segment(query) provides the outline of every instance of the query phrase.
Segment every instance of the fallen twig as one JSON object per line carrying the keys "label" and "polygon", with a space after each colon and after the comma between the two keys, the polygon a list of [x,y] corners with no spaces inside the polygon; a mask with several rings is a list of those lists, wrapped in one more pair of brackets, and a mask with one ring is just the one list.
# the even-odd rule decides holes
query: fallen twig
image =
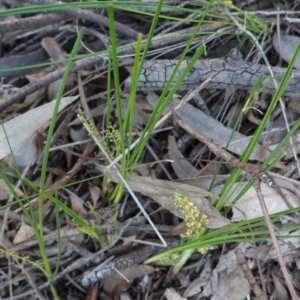
{"label": "fallen twig", "polygon": [[254,178],[254,187],[256,191],[259,201],[262,210],[265,218],[267,227],[269,231],[270,235],[278,260],[282,272],[291,296],[293,300],[296,300],[300,298],[298,298],[295,290],[288,273],[284,262],[274,229],[271,221],[269,215],[261,190],[261,175],[257,174]]}
{"label": "fallen twig", "polygon": [[267,296],[264,293],[259,286],[249,267],[247,262],[243,254],[241,249],[238,246],[235,250],[236,258],[238,263],[244,274],[244,275],[248,282],[252,291],[254,292],[258,300],[268,300]]}

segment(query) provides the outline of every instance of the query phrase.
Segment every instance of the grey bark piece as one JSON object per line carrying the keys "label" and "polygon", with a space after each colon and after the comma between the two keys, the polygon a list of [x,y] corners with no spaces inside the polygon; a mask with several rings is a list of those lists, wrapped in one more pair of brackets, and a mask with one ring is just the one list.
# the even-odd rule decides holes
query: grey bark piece
{"label": "grey bark piece", "polygon": [[141,246],[140,248],[130,253],[116,258],[104,265],[100,265],[93,270],[84,274],[82,281],[82,286],[88,286],[95,282],[99,281],[112,273],[116,268],[119,272],[127,268],[138,264],[142,262],[152,255],[156,253],[158,248],[153,246]]}
{"label": "grey bark piece", "polygon": [[[119,271],[125,270],[125,269],[141,263],[150,257],[158,253],[166,250],[165,248],[161,248],[148,245],[150,246],[137,246],[133,251],[129,253],[113,259],[105,265],[101,265],[92,270],[85,273],[81,282],[83,286],[88,286],[95,282],[96,282],[108,276],[113,273],[116,269]],[[174,247],[179,245],[180,239],[176,238],[166,238],[166,243],[167,241],[169,247]]]}
{"label": "grey bark piece", "polygon": [[[206,79],[211,78],[211,80],[206,86],[206,88],[229,89],[227,88],[246,89],[252,89],[262,74],[262,79],[261,86],[266,85],[264,91],[268,93],[274,93],[276,89],[274,85],[271,77],[267,68],[263,65],[245,62],[239,55],[230,55],[225,58],[209,59],[204,59],[197,61],[190,72],[183,81],[178,90],[188,90],[197,86]],[[178,60],[157,60],[155,61],[146,61],[142,69],[137,86],[137,90],[146,92],[151,91],[162,91]],[[292,80],[284,93],[289,96],[300,94],[300,72],[294,71]],[[277,82],[280,82],[286,70],[285,68],[273,67],[272,69],[276,78]],[[184,60],[181,65],[179,70],[174,79],[174,83],[187,65],[188,61]],[[131,84],[131,77],[125,81],[125,90],[130,90]]]}

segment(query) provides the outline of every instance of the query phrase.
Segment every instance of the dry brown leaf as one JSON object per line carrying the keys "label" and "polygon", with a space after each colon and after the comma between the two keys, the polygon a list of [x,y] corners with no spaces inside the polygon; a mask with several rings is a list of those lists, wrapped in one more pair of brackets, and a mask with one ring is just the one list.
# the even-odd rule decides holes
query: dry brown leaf
{"label": "dry brown leaf", "polygon": [[[200,293],[203,289],[203,288],[207,286],[212,277],[212,264],[211,255],[209,255],[206,259],[205,264],[202,271],[201,272],[200,276],[191,282],[184,293],[183,296],[187,297],[191,297],[196,295]],[[204,296],[205,298],[205,295],[201,295]],[[210,295],[211,294],[207,295],[210,296]]]}
{"label": "dry brown leaf", "polygon": [[84,215],[88,213],[84,207],[83,200],[75,194],[69,190],[64,188],[64,189],[69,195],[71,203],[71,207],[72,211],[76,213],[77,214],[82,214]]}
{"label": "dry brown leaf", "polygon": [[[250,286],[243,273],[236,261],[234,250],[232,250],[225,254],[221,256],[219,261],[213,273],[217,284],[214,286],[212,286],[212,297],[209,299],[216,300],[242,300],[246,298],[250,291]],[[212,283],[214,280],[212,278]]]}
{"label": "dry brown leaf", "polygon": [[277,276],[272,273],[274,272],[270,272],[272,277],[273,282],[275,286],[275,289],[273,293],[274,299],[287,300],[291,299],[290,298],[285,287],[284,287],[280,281],[277,277]]}
{"label": "dry brown leaf", "polygon": [[198,188],[175,182],[173,182],[145,177],[131,176],[127,179],[130,186],[135,192],[139,192],[150,197],[172,213],[178,217],[184,219],[184,215],[174,204],[174,195],[177,190],[183,195],[189,199],[198,208],[200,212],[206,214],[208,217],[209,222],[207,226],[209,228],[219,228],[227,225],[231,222],[222,216],[212,205],[205,197],[209,197],[216,198],[216,196],[204,190]]}
{"label": "dry brown leaf", "polygon": [[283,188],[285,188],[291,191],[298,196],[300,196],[300,182],[297,180],[296,180],[282,176],[282,175],[271,172],[268,172],[272,177],[277,185]]}
{"label": "dry brown leaf", "polygon": [[[300,42],[300,38],[298,36],[290,35],[284,35],[282,30],[279,34],[275,32],[272,38],[273,47],[282,59],[288,63],[290,62]],[[300,57],[298,57],[295,63],[294,67],[299,70],[300,68]]]}
{"label": "dry brown leaf", "polygon": [[266,244],[268,243],[258,245],[254,249],[252,244],[248,242],[243,242],[245,243],[240,243],[239,247],[243,249],[243,253],[245,257],[254,259],[258,259],[262,261],[263,261],[267,260],[271,250],[274,247],[270,244]]}
{"label": "dry brown leaf", "polygon": [[293,111],[295,111],[299,113],[300,113],[300,96],[298,95],[294,96],[289,96],[288,99],[288,108],[289,108]]}
{"label": "dry brown leaf", "polygon": [[199,172],[195,167],[193,167],[191,163],[183,156],[179,150],[175,141],[175,139],[173,136],[169,135],[168,140],[169,159],[173,160],[172,166],[176,174],[179,179],[183,179],[193,177]]}
{"label": "dry brown leaf", "polygon": [[[191,104],[186,104],[175,112],[176,116],[180,120],[185,123],[193,130],[203,135],[208,138],[213,139],[220,147],[224,147],[227,143],[232,133],[232,129],[226,127],[221,123],[212,117],[207,115],[200,110],[196,110]],[[239,155],[242,155],[247,146],[250,139],[244,135],[238,132],[234,132],[228,150]],[[253,160],[264,161],[270,154],[268,150],[258,144],[257,144],[251,154],[250,159]],[[285,166],[281,163],[276,166],[283,168]]]}
{"label": "dry brown leaf", "polygon": [[165,296],[167,300],[188,300],[187,298],[183,297],[177,292],[172,288],[167,288],[164,294],[164,296]]}
{"label": "dry brown leaf", "polygon": [[[30,138],[34,133],[52,117],[53,111],[56,101],[54,100],[44,105],[40,106],[4,123],[3,125],[5,128],[5,133],[2,126],[0,128],[0,160],[11,154],[11,149],[14,151],[24,142]],[[79,97],[77,96],[62,98],[59,110],[60,111]],[[6,139],[6,133],[9,139],[9,145]],[[26,130],[23,129],[26,128]]]}
{"label": "dry brown leaf", "polygon": [[[122,291],[127,289],[131,284],[134,279],[143,276],[153,273],[155,270],[155,268],[151,266],[147,265],[135,265],[137,266],[130,267],[125,269],[120,272],[123,276],[123,277],[115,271],[111,275],[104,278],[103,283],[103,290],[107,292],[108,294],[112,295],[121,293]],[[125,278],[130,281],[128,283],[125,279]]]}
{"label": "dry brown leaf", "polygon": [[[46,37],[42,39],[41,45],[42,45],[44,49],[53,61],[62,60],[65,58],[64,52],[63,51],[60,47],[56,40],[50,37]],[[56,97],[62,81],[63,80],[59,79],[49,84],[48,89],[47,87],[48,93],[48,99],[51,100],[55,99]]]}
{"label": "dry brown leaf", "polygon": [[31,166],[36,162],[38,151],[37,147],[36,138],[34,135],[33,137],[23,142],[20,146],[16,148],[14,152],[14,156],[10,155],[9,156],[5,158],[5,160],[10,166],[15,167],[15,162],[19,170],[24,170],[27,166]]}
{"label": "dry brown leaf", "polygon": [[28,225],[23,222],[22,223],[19,229],[16,234],[15,239],[14,237],[13,244],[15,245],[22,242],[26,241],[35,235],[35,233],[31,226]]}
{"label": "dry brown leaf", "polygon": [[[41,100],[46,95],[46,91],[47,87],[42,87],[42,88],[31,94],[27,96],[23,102],[21,103],[15,103],[10,106],[6,109],[4,111],[5,113],[9,113],[26,107],[32,104],[33,102]],[[40,80],[40,77],[42,77],[46,74],[45,73],[44,71],[39,72],[39,73],[31,75],[27,75],[26,78],[28,79],[29,83],[34,83]]]}
{"label": "dry brown leaf", "polygon": [[89,187],[89,189],[92,201],[93,201],[93,206],[96,207],[97,207],[98,201],[100,197],[101,193],[101,189],[97,186],[93,185]]}
{"label": "dry brown leaf", "polygon": [[69,241],[71,241],[74,245],[78,245],[79,246],[83,244],[85,239],[85,235],[78,230],[77,231],[75,235],[74,231],[74,227],[69,224],[67,225],[66,225],[61,228],[60,227],[61,236],[67,236]]}
{"label": "dry brown leaf", "polygon": [[71,140],[74,142],[77,142],[82,141],[88,138],[89,136],[85,128],[83,127],[77,130],[72,127],[71,127],[69,132]]}
{"label": "dry brown leaf", "polygon": [[[280,251],[285,263],[290,263],[295,262],[298,258],[298,254],[293,250],[300,247],[300,241],[298,237],[300,233],[300,230],[297,230],[290,233],[288,232],[285,233],[286,237],[283,239],[278,241],[280,249]],[[273,246],[268,244],[258,245],[258,248],[253,249],[252,245],[251,245],[245,249],[244,254],[247,257],[254,258],[258,257],[261,261],[272,260],[277,260],[277,254]],[[280,235],[285,235],[282,231]]]}
{"label": "dry brown leaf", "polygon": [[[135,99],[136,103],[135,102],[134,122],[135,126],[139,127],[147,123],[148,120],[151,115],[153,109],[152,108],[146,101],[145,97],[142,95],[138,94]],[[129,96],[128,94],[123,94],[123,97],[127,96],[126,97],[122,102],[122,111],[124,116],[128,106]]]}
{"label": "dry brown leaf", "polygon": [[[233,207],[233,214],[232,221],[239,221],[247,219],[251,219],[257,217],[263,216],[263,213],[259,204],[256,191],[252,186],[239,200]],[[269,214],[273,214],[279,212],[289,209],[289,208],[285,202],[275,189],[271,188],[266,183],[261,183],[261,188],[266,206]],[[294,207],[300,206],[299,198],[287,190],[283,189],[282,190],[292,205]],[[228,200],[227,200],[230,204],[247,183],[238,183],[233,186],[234,191]],[[212,190],[215,194],[219,189],[220,191],[220,186]]]}
{"label": "dry brown leaf", "polygon": [[228,179],[229,175],[219,175],[215,178],[214,175],[205,175],[207,176],[202,176],[195,178],[186,179],[176,180],[177,183],[177,181],[182,183],[200,188],[205,190],[209,190],[213,179],[215,179],[215,182],[214,186],[221,185],[219,184],[224,184],[227,179]]}
{"label": "dry brown leaf", "polygon": [[[0,178],[0,200],[6,200],[11,196],[11,192],[7,185],[6,184],[3,179]],[[15,190],[16,194],[20,197],[24,197],[23,191],[18,188],[15,188]]]}
{"label": "dry brown leaf", "polygon": [[[215,209],[206,197],[216,198],[216,196],[202,189],[195,187],[176,182],[172,182],[153,178],[136,176],[131,175],[126,180],[133,191],[141,193],[150,197],[179,218],[184,218],[184,214],[174,205],[174,200],[173,198],[176,191],[179,191],[183,196],[188,198],[198,208],[200,212],[207,215],[209,222],[207,226],[209,228],[220,228],[230,224],[230,221],[222,216],[219,211]],[[116,182],[119,182],[116,174],[112,171],[105,173],[110,179]],[[97,167],[101,172],[106,168],[95,161],[95,163]]]}

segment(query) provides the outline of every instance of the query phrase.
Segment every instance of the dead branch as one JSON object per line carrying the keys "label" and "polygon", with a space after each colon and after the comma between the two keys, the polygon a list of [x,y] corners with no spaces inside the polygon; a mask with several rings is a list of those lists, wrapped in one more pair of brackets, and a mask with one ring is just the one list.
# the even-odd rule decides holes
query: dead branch
{"label": "dead branch", "polygon": [[[21,30],[25,31],[25,30],[38,28],[58,22],[63,20],[65,21],[66,20],[66,16],[64,14],[60,13],[51,13],[49,14],[41,14],[34,16],[26,18],[16,20],[16,19],[11,20],[7,20],[0,23],[0,32],[1,34],[14,31]],[[67,19],[71,19],[72,17],[71,16]]]}
{"label": "dead branch", "polygon": [[[67,17],[68,18],[72,17],[75,18],[82,19],[94,22],[94,23],[108,27],[108,18],[102,15],[97,14],[89,11],[88,10],[78,9],[70,9],[59,12],[59,13]],[[115,21],[115,28],[117,33],[125,35],[131,38],[136,39],[138,34],[138,32],[124,24],[120,23],[117,21]],[[39,4],[51,4],[56,2],[52,0],[44,0],[39,2],[41,3]],[[29,1],[27,1],[31,3],[33,2]]]}
{"label": "dead branch", "polygon": [[[243,60],[240,54],[233,50],[227,57],[223,58],[199,60],[193,67],[191,71],[186,77],[180,86],[178,90],[188,90],[196,87],[201,82],[211,77],[211,80],[206,88],[226,89],[230,88],[241,89],[251,89],[258,81],[261,77],[261,87],[265,85],[264,92],[273,94],[276,89],[272,81],[272,79],[266,66],[247,62]],[[145,62],[138,81],[137,90],[146,92],[151,91],[161,91],[166,84],[177,62],[176,60],[157,60],[155,61],[147,61]],[[300,94],[300,72],[295,71],[290,83],[285,92],[286,95],[293,95]],[[278,67],[273,67],[272,69],[278,82],[282,79],[286,69]],[[173,82],[174,84],[189,62],[184,60]],[[131,84],[131,77],[125,83],[125,90],[130,90]]]}
{"label": "dead branch", "polygon": [[[262,80],[261,85],[266,84],[265,92],[274,93],[275,89],[266,67],[262,65],[248,63],[240,58],[237,59],[230,55],[222,59],[209,59],[199,60],[194,66],[192,70],[187,76],[178,90],[187,90],[199,86],[199,83],[210,78],[212,78],[206,88],[231,88],[250,89],[254,86],[258,79],[262,76]],[[158,60],[156,61],[146,61],[142,70],[137,86],[137,90],[146,92],[155,90],[158,91],[163,89],[177,61],[175,60]],[[37,83],[29,84],[23,89],[0,102],[0,110],[1,110],[18,101],[48,84],[62,77],[66,68],[61,68],[41,78]],[[295,71],[289,85],[285,90],[286,95],[293,95],[300,94],[300,72]],[[79,70],[103,61],[103,57],[95,56],[95,57],[83,59],[75,63],[72,68],[71,72],[75,72]],[[273,71],[277,80],[280,81],[285,73],[286,69],[274,66]],[[125,83],[125,90],[130,90],[131,84],[130,77]],[[180,74],[186,66],[188,61],[184,60],[178,74]]]}

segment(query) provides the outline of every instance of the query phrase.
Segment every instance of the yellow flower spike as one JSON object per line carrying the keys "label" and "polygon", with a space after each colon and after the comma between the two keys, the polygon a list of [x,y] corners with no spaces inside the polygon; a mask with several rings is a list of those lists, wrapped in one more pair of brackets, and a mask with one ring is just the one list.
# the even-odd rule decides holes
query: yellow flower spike
{"label": "yellow flower spike", "polygon": [[202,247],[197,248],[197,251],[201,253],[205,253],[206,251],[211,250],[214,248],[210,246],[204,246]]}
{"label": "yellow flower spike", "polygon": [[191,223],[191,227],[196,227],[197,225],[197,223],[193,221],[191,222],[189,223]]}
{"label": "yellow flower spike", "polygon": [[[194,203],[190,201],[187,197],[183,197],[183,195],[177,190],[174,194],[174,204],[184,215],[184,220],[186,224],[187,229],[185,233],[181,234],[181,238],[187,238],[190,240],[199,239],[206,229],[205,225],[209,223],[207,215],[201,213]],[[200,252],[205,252],[207,248],[203,248],[199,247]]]}
{"label": "yellow flower spike", "polygon": [[198,209],[194,204],[191,208],[194,213],[199,213],[199,210]]}
{"label": "yellow flower spike", "polygon": [[198,229],[202,229],[203,227],[204,226],[200,223],[198,223],[197,227],[198,225]]}
{"label": "yellow flower spike", "polygon": [[186,226],[189,228],[192,228],[193,227],[193,223],[192,222],[188,222],[187,224],[186,222]]}

